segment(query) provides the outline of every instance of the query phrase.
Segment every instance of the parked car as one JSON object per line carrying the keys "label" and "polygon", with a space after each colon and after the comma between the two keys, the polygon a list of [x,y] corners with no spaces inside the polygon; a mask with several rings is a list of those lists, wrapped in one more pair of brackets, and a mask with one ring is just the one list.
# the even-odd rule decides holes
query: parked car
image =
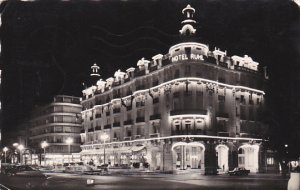
{"label": "parked car", "polygon": [[44,174],[40,171],[35,169],[30,166],[26,165],[19,165],[17,166],[13,165],[15,166],[10,166],[5,169],[4,175],[1,176],[3,184],[14,189],[14,188],[18,189],[21,188],[21,189],[25,187],[26,188],[30,189],[35,188],[41,189],[47,186],[49,177]]}
{"label": "parked car", "polygon": [[235,175],[236,176],[245,176],[249,174],[250,172],[251,171],[241,167],[236,167],[238,168],[234,168],[234,170],[230,171],[228,171],[228,174],[231,176]]}

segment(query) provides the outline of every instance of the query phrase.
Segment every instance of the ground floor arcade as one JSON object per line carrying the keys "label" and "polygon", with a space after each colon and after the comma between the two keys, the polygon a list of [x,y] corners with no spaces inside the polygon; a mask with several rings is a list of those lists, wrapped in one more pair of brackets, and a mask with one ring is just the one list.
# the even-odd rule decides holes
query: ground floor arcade
{"label": "ground floor arcade", "polygon": [[104,148],[103,144],[87,146],[89,145],[84,145],[81,154],[81,158],[84,163],[94,165],[100,165],[107,164],[113,167],[144,168],[151,170],[158,170],[168,172],[179,170],[196,169],[202,170],[207,174],[214,174],[218,171],[222,171],[225,172],[236,167],[243,167],[250,170],[252,172],[263,172],[267,170],[266,155],[266,150],[261,140],[243,139],[230,140],[226,139],[187,138],[165,138],[167,139],[143,140],[122,143],[107,143]]}

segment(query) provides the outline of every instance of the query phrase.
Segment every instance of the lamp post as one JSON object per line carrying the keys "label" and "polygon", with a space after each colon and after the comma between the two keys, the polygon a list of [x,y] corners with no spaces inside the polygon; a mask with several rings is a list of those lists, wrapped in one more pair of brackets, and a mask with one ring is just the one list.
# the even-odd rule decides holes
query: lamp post
{"label": "lamp post", "polygon": [[[73,138],[69,137],[66,139],[66,143],[68,144],[68,151],[70,155],[70,146],[73,142]],[[69,165],[70,163],[70,157],[69,159]]]}
{"label": "lamp post", "polygon": [[8,148],[6,147],[4,147],[3,150],[5,154],[5,164],[7,160],[6,161],[7,157],[6,159],[6,154],[8,150]]}
{"label": "lamp post", "polygon": [[105,164],[105,141],[109,138],[108,134],[104,133],[100,136],[100,139],[104,141],[104,166]]}
{"label": "lamp post", "polygon": [[24,148],[25,148],[24,145],[21,144],[17,147],[19,151],[19,153],[20,161],[19,159],[21,165],[22,161],[22,154],[21,153]]}
{"label": "lamp post", "polygon": [[43,147],[44,153],[44,166],[46,166],[46,148],[50,145],[45,141],[44,140],[41,144],[42,149]]}
{"label": "lamp post", "polygon": [[[14,164],[16,159],[15,158],[16,156],[14,155],[18,153],[14,151],[12,152],[14,152],[13,157],[13,164]],[[14,146],[16,150],[19,145],[19,143],[13,143],[13,148]],[[17,164],[17,161],[16,162]]]}

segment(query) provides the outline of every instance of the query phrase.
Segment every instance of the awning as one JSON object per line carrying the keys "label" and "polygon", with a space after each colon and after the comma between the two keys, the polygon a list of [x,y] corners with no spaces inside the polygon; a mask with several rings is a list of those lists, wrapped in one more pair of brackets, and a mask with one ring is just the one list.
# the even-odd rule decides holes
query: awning
{"label": "awning", "polygon": [[141,146],[135,146],[131,148],[131,151],[136,152],[143,150],[145,148],[147,148],[143,145]]}

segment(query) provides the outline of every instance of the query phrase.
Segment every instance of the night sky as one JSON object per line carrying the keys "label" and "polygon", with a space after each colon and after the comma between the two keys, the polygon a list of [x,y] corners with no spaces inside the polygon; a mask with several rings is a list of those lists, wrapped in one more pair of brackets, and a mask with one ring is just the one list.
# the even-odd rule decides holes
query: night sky
{"label": "night sky", "polygon": [[104,79],[112,76],[117,69],[124,71],[130,67],[136,67],[137,61],[143,57],[149,60],[158,53],[166,54],[170,46],[180,42],[179,31],[183,17],[181,11],[188,3],[196,9],[195,18],[197,22],[197,41],[208,45],[212,51],[216,47],[226,51],[229,56],[238,55],[249,55],[262,66],[267,66],[269,75],[266,99],[269,108],[262,119],[270,125],[270,144],[280,151],[286,143],[290,145],[290,156],[294,157],[299,155],[300,145],[300,8],[293,1],[276,0],[198,0],[184,1],[180,0],[126,1],[49,1],[45,0],[32,2],[11,1],[1,5],[2,17],[1,39],[2,49],[1,66],[3,73],[1,94],[3,110],[3,126],[4,132],[14,129],[27,118],[31,109],[37,105],[42,105],[51,101],[54,95],[61,94],[80,96],[84,86],[90,84],[89,74],[91,65],[96,62],[101,68],[100,73]]}

